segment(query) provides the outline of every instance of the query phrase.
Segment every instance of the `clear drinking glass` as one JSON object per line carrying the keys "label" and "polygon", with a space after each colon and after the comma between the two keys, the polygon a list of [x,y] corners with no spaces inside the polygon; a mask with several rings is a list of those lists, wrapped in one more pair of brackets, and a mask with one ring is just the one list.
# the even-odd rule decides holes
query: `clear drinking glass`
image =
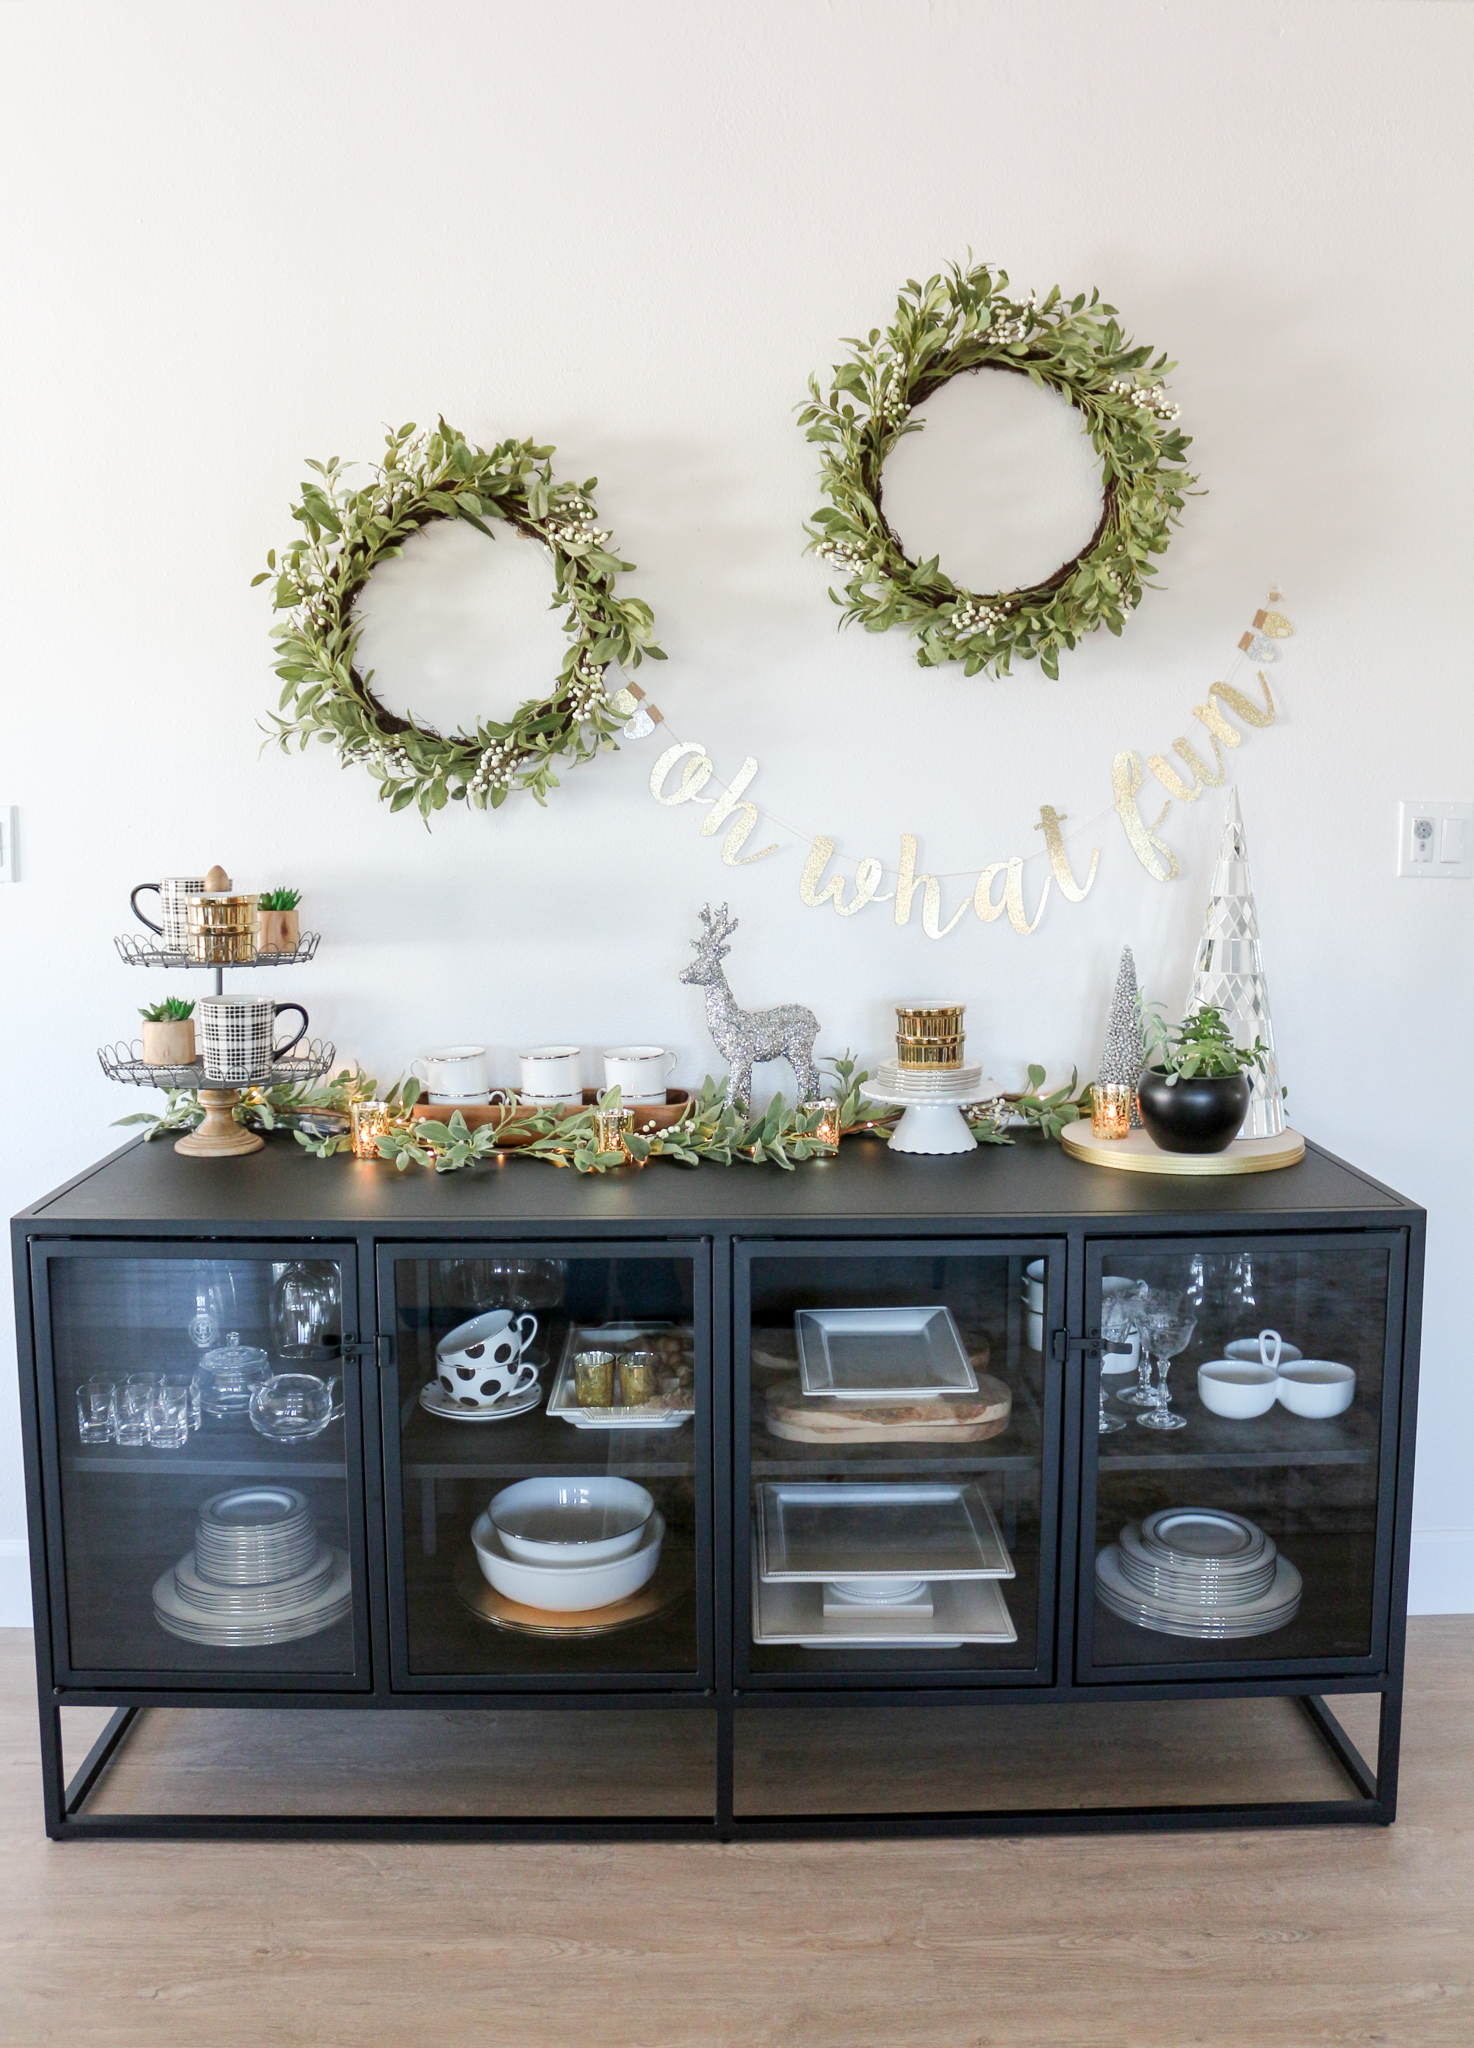
{"label": "clear drinking glass", "polygon": [[1153,1296],[1145,1318],[1158,1364],[1158,1383],[1153,1406],[1137,1418],[1139,1426],[1161,1431],[1172,1431],[1186,1426],[1186,1418],[1171,1409],[1168,1376],[1170,1361],[1190,1343],[1197,1324],[1191,1302],[1183,1295],[1164,1294]]}
{"label": "clear drinking glass", "polygon": [[150,1444],[159,1448],[183,1448],[187,1443],[190,1433],[190,1382],[182,1377],[165,1376],[154,1382],[148,1411]]}
{"label": "clear drinking glass", "polygon": [[[1112,1349],[1129,1350],[1131,1337],[1136,1333],[1137,1318],[1134,1297],[1110,1296],[1103,1304],[1101,1333],[1103,1344]],[[1126,1427],[1125,1419],[1108,1412],[1106,1378],[1103,1372],[1100,1377],[1098,1434],[1118,1433]]]}
{"label": "clear drinking glass", "polygon": [[77,1400],[79,1435],[82,1443],[105,1443],[113,1440],[116,1426],[115,1407],[115,1385],[111,1379],[91,1377],[78,1389]]}
{"label": "clear drinking glass", "polygon": [[149,1374],[133,1374],[116,1389],[115,1414],[115,1440],[120,1445],[135,1447],[147,1444],[150,1439],[150,1411],[155,1382],[154,1376]]}

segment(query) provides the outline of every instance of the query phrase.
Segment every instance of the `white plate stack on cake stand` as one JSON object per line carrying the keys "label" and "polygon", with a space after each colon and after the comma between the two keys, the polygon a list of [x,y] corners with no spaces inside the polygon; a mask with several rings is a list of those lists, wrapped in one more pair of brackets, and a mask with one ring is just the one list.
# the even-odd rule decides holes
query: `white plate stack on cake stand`
{"label": "white plate stack on cake stand", "polygon": [[892,1150],[937,1155],[972,1151],[977,1142],[962,1113],[963,1106],[999,1093],[994,1083],[983,1081],[981,1064],[964,1062],[963,1004],[927,1007],[897,1007],[897,1058],[881,1063],[874,1085],[867,1085],[866,1095],[882,1104],[903,1107],[906,1113],[888,1139]]}

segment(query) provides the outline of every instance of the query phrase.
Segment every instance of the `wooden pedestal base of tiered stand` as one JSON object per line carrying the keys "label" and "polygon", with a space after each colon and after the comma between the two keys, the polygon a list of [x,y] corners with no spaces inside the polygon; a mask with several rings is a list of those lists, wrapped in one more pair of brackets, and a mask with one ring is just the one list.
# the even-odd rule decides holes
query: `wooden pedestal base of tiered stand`
{"label": "wooden pedestal base of tiered stand", "polygon": [[241,1099],[239,1089],[203,1089],[199,1089],[199,1100],[205,1111],[204,1120],[194,1132],[176,1141],[175,1152],[192,1157],[223,1157],[243,1155],[264,1148],[264,1138],[235,1122],[232,1112]]}

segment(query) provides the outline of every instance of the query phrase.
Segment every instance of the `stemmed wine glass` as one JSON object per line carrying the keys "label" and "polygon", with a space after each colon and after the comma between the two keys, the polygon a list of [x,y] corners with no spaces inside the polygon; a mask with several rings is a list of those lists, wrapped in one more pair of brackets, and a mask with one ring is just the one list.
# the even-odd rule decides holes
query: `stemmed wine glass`
{"label": "stemmed wine glass", "polygon": [[1186,1425],[1186,1418],[1171,1409],[1168,1376],[1171,1359],[1185,1349],[1192,1339],[1196,1326],[1193,1304],[1184,1295],[1163,1293],[1150,1296],[1144,1319],[1144,1335],[1149,1333],[1158,1368],[1158,1385],[1152,1398],[1153,1406],[1137,1418],[1139,1426],[1162,1431],[1176,1430]]}
{"label": "stemmed wine glass", "polygon": [[1164,1298],[1159,1290],[1149,1290],[1143,1282],[1140,1293],[1125,1300],[1130,1316],[1129,1332],[1139,1336],[1139,1353],[1137,1361],[1137,1385],[1118,1397],[1127,1405],[1149,1409],[1155,1406],[1157,1397],[1151,1381],[1152,1347],[1152,1316]]}
{"label": "stemmed wine glass", "polygon": [[[1106,1298],[1103,1305],[1101,1332],[1103,1345],[1110,1350],[1129,1352],[1132,1338],[1137,1330],[1137,1297],[1114,1295]],[[1098,1434],[1116,1433],[1126,1427],[1126,1419],[1108,1414],[1106,1376],[1101,1371]]]}

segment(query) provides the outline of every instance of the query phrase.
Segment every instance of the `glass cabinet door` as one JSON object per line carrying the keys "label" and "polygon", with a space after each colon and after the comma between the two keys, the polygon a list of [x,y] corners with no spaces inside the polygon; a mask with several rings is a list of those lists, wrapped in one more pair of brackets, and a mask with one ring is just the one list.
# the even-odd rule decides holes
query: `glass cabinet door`
{"label": "glass cabinet door", "polygon": [[709,1670],[710,1604],[696,1590],[709,1583],[711,1374],[708,1245],[688,1243],[589,1248],[484,1244],[391,1248],[380,1252],[380,1330],[393,1330],[393,1362],[380,1373],[388,1496],[391,1645],[396,1686],[480,1688],[699,1682]]}
{"label": "glass cabinet door", "polygon": [[356,1328],[355,1266],[351,1247],[325,1246],[166,1247],[50,1245],[33,1249],[33,1278],[57,1669],[73,1683],[111,1679],[229,1687],[300,1682],[329,1689],[368,1685],[361,1498],[349,1480],[361,1467],[357,1376],[343,1372],[345,1305]]}
{"label": "glass cabinet door", "polygon": [[737,1667],[748,1683],[891,1684],[1046,1682],[1051,1675],[1060,1389],[1058,1369],[1046,1364],[1048,1333],[1062,1323],[1064,1245],[1057,1239],[1028,1243],[741,1244],[737,1252],[734,1596]]}
{"label": "glass cabinet door", "polygon": [[1262,1669],[1351,1671],[1377,1668],[1384,1655],[1403,1295],[1403,1241],[1390,1233],[1258,1239],[1180,1238],[1089,1247],[1085,1322],[1102,1333],[1102,1356],[1086,1372],[1080,1585],[1080,1676],[1098,1678],[1141,1676],[1147,1667],[1243,1676]]}

